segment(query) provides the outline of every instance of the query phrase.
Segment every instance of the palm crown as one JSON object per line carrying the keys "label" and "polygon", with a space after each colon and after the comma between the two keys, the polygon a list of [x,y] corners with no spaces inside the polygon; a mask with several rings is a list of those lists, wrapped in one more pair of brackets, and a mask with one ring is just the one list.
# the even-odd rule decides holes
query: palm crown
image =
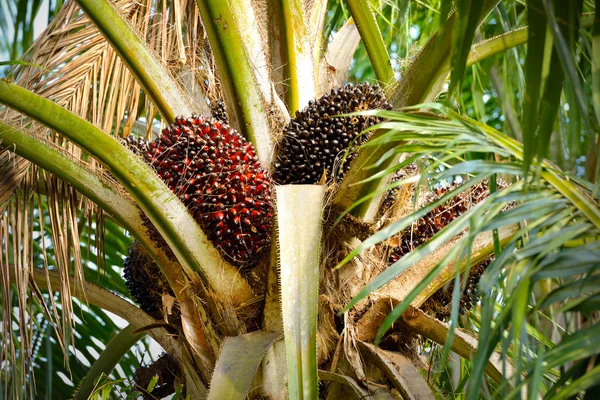
{"label": "palm crown", "polygon": [[[441,397],[594,397],[598,375],[598,276],[600,213],[597,196],[600,71],[600,29],[592,1],[395,1],[173,1],[82,0],[66,2],[46,29],[0,84],[0,230],[2,286],[2,392],[10,398],[77,398],[124,393],[148,397],[243,398]],[[139,367],[131,348],[148,334],[167,352],[149,367]],[[129,326],[119,329],[106,311],[123,318]]]}

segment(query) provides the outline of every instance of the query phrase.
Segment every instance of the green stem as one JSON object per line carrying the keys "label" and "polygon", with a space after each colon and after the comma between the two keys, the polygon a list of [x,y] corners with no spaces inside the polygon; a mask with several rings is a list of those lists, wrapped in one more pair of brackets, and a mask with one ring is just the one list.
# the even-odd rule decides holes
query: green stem
{"label": "green stem", "polygon": [[240,304],[250,299],[252,292],[248,285],[235,268],[223,260],[216,248],[212,245],[183,204],[179,200],[144,162],[114,139],[83,119],[56,104],[21,87],[4,81],[0,81],[0,102],[37,120],[52,129],[64,135],[102,162],[131,195],[163,237],[167,242],[187,274],[193,278],[197,272],[214,291],[225,299],[230,299],[235,304]]}
{"label": "green stem", "polygon": [[74,396],[75,400],[87,400],[94,390],[96,381],[100,376],[109,374],[130,349],[134,345],[145,336],[145,333],[135,333],[136,327],[132,325],[129,325],[116,335],[108,344],[98,359],[94,362],[84,378],[79,388]]}
{"label": "green stem", "polygon": [[[70,277],[70,286],[74,297],[111,312],[127,321],[136,329],[142,329],[146,327],[153,326],[158,322],[143,311],[129,302],[101,287],[89,282],[84,282],[84,288],[74,282],[74,278]],[[186,347],[181,341],[173,340],[172,335],[162,328],[155,328],[145,331],[151,336],[179,363],[183,370],[186,382],[186,386],[190,392],[202,397],[193,398],[204,398],[207,389],[200,379],[191,356]],[[38,286],[46,287],[48,281],[52,287],[59,287],[62,279],[56,271],[50,271],[39,268],[33,268],[32,277]],[[11,273],[11,282],[16,278]]]}
{"label": "green stem", "polygon": [[179,264],[170,259],[164,251],[150,237],[146,227],[142,224],[139,208],[115,186],[110,184],[95,173],[57,149],[34,138],[0,121],[0,143],[2,147],[7,148],[57,176],[100,207],[113,217],[115,221],[125,228],[141,243],[158,265],[176,294],[182,311],[182,318],[186,321],[186,325],[194,328],[185,331],[186,337],[196,351],[211,365],[210,361],[214,357],[210,346],[207,342],[205,331],[213,329],[200,322],[196,306],[190,297],[188,281],[185,277]]}
{"label": "green stem", "polygon": [[[138,329],[148,326],[155,325],[158,321],[151,317],[136,306],[117,295],[89,281],[85,281],[83,289],[71,276],[70,286],[74,297],[85,300],[91,304],[111,312],[127,321],[133,326]],[[32,274],[32,278],[40,288],[44,289],[49,285],[52,287],[60,287],[62,277],[55,271],[47,270],[40,268],[34,268]],[[161,345],[169,340],[167,331],[157,329],[152,331],[154,333],[160,333],[160,339],[157,339]],[[11,271],[11,280],[14,278]]]}
{"label": "green stem", "polygon": [[[410,306],[408,310],[402,315],[402,321],[410,330],[419,334],[445,347],[450,328],[449,325],[429,316],[417,308]],[[454,339],[450,344],[452,351],[467,360],[472,360],[479,346],[478,339],[459,329],[454,330]],[[505,381],[507,377],[514,377],[514,367],[509,363],[504,361],[504,357],[497,352],[493,352],[485,367],[484,372],[497,383],[501,383]]]}
{"label": "green stem", "polygon": [[291,116],[294,116],[296,111],[305,106],[315,97],[315,91],[312,55],[310,49],[310,40],[306,23],[305,12],[303,4],[301,0],[281,0],[279,6],[282,11],[285,48],[287,58],[287,62],[284,67],[287,79],[288,89],[286,93],[286,99],[288,108]]}
{"label": "green stem", "polygon": [[[437,33],[430,39],[416,57],[411,65],[396,86],[391,89],[389,100],[395,110],[425,102],[438,94],[446,80],[451,60],[452,36],[456,21],[456,12],[446,21],[443,31],[447,33],[441,35]],[[499,0],[486,0],[478,22],[481,23],[499,2]]]}
{"label": "green stem", "polygon": [[320,253],[322,229],[322,213],[325,191],[324,186],[314,185],[285,185],[276,187],[280,264],[281,299],[288,371],[288,390],[290,399],[316,399],[318,391],[316,345]]}
{"label": "green stem", "polygon": [[109,0],[77,0],[81,8],[95,24],[131,71],[146,93],[152,100],[165,120],[170,123],[174,121],[177,115],[190,116],[191,108],[187,95],[180,88],[154,54],[152,54],[148,47],[116,9]]}
{"label": "green stem", "polygon": [[273,143],[271,138],[264,91],[261,91],[261,84],[268,87],[270,82],[259,82],[255,73],[257,67],[250,58],[241,34],[254,35],[252,43],[256,45],[255,40],[260,38],[257,32],[240,32],[243,24],[249,19],[254,19],[252,5],[248,2],[241,3],[232,2],[236,7],[234,11],[229,1],[219,0],[196,0],[197,4],[219,73],[220,80],[223,85],[228,109],[232,118],[232,124],[238,128],[255,146],[264,167],[270,166],[273,151]]}
{"label": "green stem", "polygon": [[[527,43],[528,37],[528,27],[523,27],[492,38],[480,42],[472,46],[470,53],[467,60],[467,67],[500,53],[523,44]],[[594,14],[588,13],[581,15],[581,26],[584,28],[590,28],[594,23]]]}
{"label": "green stem", "polygon": [[139,217],[139,208],[129,199],[119,192],[118,188],[101,178],[98,174],[91,171],[82,164],[75,161],[66,154],[48,144],[42,142],[19,130],[5,123],[0,120],[0,145],[12,151],[42,168],[52,173],[70,185],[113,217],[115,221],[129,231],[149,252],[162,269],[172,265],[165,253],[156,246],[151,240]]}
{"label": "green stem", "polygon": [[382,85],[384,87],[395,82],[395,76],[391,65],[390,58],[375,16],[371,10],[368,0],[347,0],[346,2],[358,29],[368,54],[377,78]]}

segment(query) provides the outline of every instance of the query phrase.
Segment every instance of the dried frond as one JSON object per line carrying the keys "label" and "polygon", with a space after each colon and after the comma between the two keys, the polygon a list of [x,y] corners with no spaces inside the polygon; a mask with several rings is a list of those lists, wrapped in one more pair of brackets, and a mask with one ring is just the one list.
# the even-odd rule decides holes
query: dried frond
{"label": "dried frond", "polygon": [[[13,342],[10,322],[2,325],[2,345],[0,363],[7,366],[2,372],[12,375],[15,388],[28,386],[32,391],[32,380],[26,377],[30,371],[32,342],[31,338],[32,326],[27,317],[28,302],[35,298],[36,288],[28,288],[29,275],[37,240],[45,268],[55,269],[61,277],[60,287],[46,287],[50,293],[60,292],[62,313],[60,319],[52,295],[46,300],[38,296],[42,307],[49,301],[46,314],[57,330],[56,338],[64,338],[71,335],[72,318],[70,277],[73,273],[77,286],[83,283],[83,267],[81,253],[79,225],[86,221],[94,229],[99,268],[103,265],[103,214],[98,208],[57,178],[34,167],[28,161],[3,148],[0,153],[0,243],[2,250],[1,273],[8,274],[8,265],[13,266],[17,282],[15,295],[11,289],[8,275],[2,279],[3,321],[10,321],[15,305],[19,311],[14,314],[20,330],[20,343]],[[16,83],[56,103],[89,121],[109,134],[128,136],[135,123],[140,119],[139,110],[145,110],[148,137],[151,133],[156,109],[142,91],[140,86],[107,41],[74,1],[67,1],[60,12],[22,58],[30,64],[14,66],[10,74]],[[213,77],[202,73],[212,69],[208,47],[195,39],[204,36],[194,0],[178,0],[170,2],[119,0],[115,5],[173,74],[177,75],[191,72],[193,85],[185,85],[200,106],[205,105],[204,84]],[[26,126],[42,140],[60,148],[78,161],[83,157],[82,149],[11,109],[0,109],[0,118],[17,127]],[[101,172],[101,166],[92,158],[88,166]],[[208,106],[197,111],[208,113]],[[12,299],[18,299],[18,304],[13,304]]]}

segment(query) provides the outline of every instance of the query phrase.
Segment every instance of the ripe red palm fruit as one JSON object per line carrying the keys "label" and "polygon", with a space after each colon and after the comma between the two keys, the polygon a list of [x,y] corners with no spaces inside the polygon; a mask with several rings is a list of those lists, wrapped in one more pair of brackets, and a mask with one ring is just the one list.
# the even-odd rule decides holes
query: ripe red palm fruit
{"label": "ripe red palm fruit", "polygon": [[197,116],[193,116],[189,118],[177,117],[176,122],[163,130],[162,135],[149,145],[149,149],[145,154],[146,161],[150,163],[160,177],[184,203],[200,224],[210,240],[234,263],[241,266],[255,260],[260,252],[269,245],[272,225],[271,182],[269,175],[261,166],[255,152],[253,145],[228,125],[214,119]]}
{"label": "ripe red palm fruit", "polygon": [[363,130],[380,122],[381,118],[357,116],[334,117],[334,115],[346,114],[359,111],[379,109],[391,109],[385,98],[383,91],[376,85],[372,86],[366,83],[355,85],[350,84],[342,88],[334,90],[315,101],[310,101],[306,108],[298,112],[285,129],[283,138],[280,144],[275,166],[274,181],[283,184],[313,184],[319,182],[325,170],[329,181],[333,178],[340,180],[349,168],[353,155],[349,155],[340,166],[348,146],[363,144],[367,136],[358,137]]}

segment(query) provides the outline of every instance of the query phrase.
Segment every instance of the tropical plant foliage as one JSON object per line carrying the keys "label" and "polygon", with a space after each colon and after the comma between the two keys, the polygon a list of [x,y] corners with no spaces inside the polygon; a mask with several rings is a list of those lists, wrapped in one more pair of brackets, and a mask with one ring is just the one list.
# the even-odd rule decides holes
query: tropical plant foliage
{"label": "tropical plant foliage", "polygon": [[[0,82],[0,269],[1,306],[0,395],[4,398],[156,398],[175,393],[173,398],[396,398],[596,398],[600,389],[600,279],[600,208],[598,192],[600,137],[600,21],[595,16],[599,1],[286,0],[267,2],[244,0],[144,0],[0,1],[0,48],[7,77]],[[252,269],[239,269],[220,253],[182,203],[146,162],[115,139],[133,135],[152,140],[178,115],[219,114],[252,143],[263,167],[272,171],[285,126],[310,102],[349,82],[379,83],[393,109],[360,111],[355,115],[383,122],[368,128],[341,159],[353,160],[342,181],[328,184],[277,186],[272,247]],[[161,299],[162,320],[155,319],[134,305],[121,271],[133,238],[147,251],[172,291]],[[34,40],[34,22],[43,4],[48,5],[48,28]],[[169,354],[151,364],[150,336]]]}

